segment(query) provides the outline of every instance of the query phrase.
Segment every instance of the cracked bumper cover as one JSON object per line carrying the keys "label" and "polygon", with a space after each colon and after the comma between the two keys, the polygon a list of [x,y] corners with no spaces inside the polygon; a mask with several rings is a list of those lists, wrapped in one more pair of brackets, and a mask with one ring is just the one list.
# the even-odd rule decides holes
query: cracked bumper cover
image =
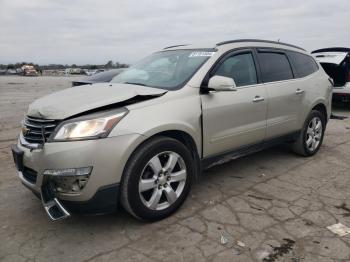
{"label": "cracked bumper cover", "polygon": [[[53,204],[51,200],[62,206],[69,213],[105,213],[114,211],[117,207],[118,199],[119,185],[124,167],[130,155],[143,138],[137,134],[126,135],[97,140],[93,140],[53,143],[47,143],[40,149],[30,149],[21,144],[19,140],[15,146],[22,154],[23,167],[36,172],[35,181],[28,178],[22,169],[18,171],[22,183],[36,195],[42,198],[45,208],[45,203]],[[75,194],[60,193],[55,190],[50,189],[49,197],[43,198],[44,189],[47,189],[50,179],[48,176],[43,174],[46,169],[55,169],[85,167],[92,166],[93,168],[88,181],[84,188],[79,193]]]}
{"label": "cracked bumper cover", "polygon": [[53,190],[51,186],[48,184],[42,187],[40,192],[34,190],[32,186],[25,181],[21,172],[19,172],[19,176],[22,180],[22,184],[32,191],[35,196],[42,200],[44,206],[45,208],[45,203],[52,201],[59,202],[58,205],[60,205],[68,212],[67,217],[71,214],[77,213],[82,214],[97,214],[110,213],[116,211],[118,206],[119,187],[119,183],[114,184],[101,187],[97,191],[91,199],[84,201],[79,201],[59,200]]}

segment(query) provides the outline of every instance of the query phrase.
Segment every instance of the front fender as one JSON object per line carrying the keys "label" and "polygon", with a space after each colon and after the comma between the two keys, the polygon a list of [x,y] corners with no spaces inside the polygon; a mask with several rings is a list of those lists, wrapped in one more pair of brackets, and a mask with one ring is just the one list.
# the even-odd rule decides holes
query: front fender
{"label": "front fender", "polygon": [[116,126],[109,135],[111,137],[135,133],[146,137],[150,137],[162,132],[171,131],[181,131],[186,133],[193,138],[199,152],[201,152],[202,145],[201,144],[201,137],[202,133],[201,128],[201,103],[199,95],[188,95],[180,97],[144,107],[140,107],[135,109],[131,109],[127,115]]}

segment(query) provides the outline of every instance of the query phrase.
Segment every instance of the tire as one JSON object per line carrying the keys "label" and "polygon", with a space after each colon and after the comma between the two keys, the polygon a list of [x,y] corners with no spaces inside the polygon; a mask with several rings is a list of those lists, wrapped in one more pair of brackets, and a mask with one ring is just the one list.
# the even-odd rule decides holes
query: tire
{"label": "tire", "polygon": [[292,151],[299,155],[307,157],[312,156],[317,153],[321,146],[323,141],[325,129],[326,128],[325,119],[324,115],[320,112],[316,110],[312,110],[308,116],[303,127],[299,136],[292,146]]}
{"label": "tire", "polygon": [[169,216],[177,210],[184,202],[191,188],[195,172],[194,160],[186,146],[180,142],[172,138],[160,136],[151,139],[143,144],[133,153],[128,161],[124,170],[122,182],[120,199],[123,206],[128,213],[139,219],[147,221],[155,221],[160,220]]}

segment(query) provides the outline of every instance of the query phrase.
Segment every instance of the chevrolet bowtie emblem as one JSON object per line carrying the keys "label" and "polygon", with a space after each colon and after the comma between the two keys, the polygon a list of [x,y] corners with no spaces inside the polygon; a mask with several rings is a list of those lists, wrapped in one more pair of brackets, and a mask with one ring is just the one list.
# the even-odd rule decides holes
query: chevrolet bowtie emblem
{"label": "chevrolet bowtie emblem", "polygon": [[31,130],[26,127],[24,125],[22,128],[22,133],[23,135],[27,135],[30,131]]}

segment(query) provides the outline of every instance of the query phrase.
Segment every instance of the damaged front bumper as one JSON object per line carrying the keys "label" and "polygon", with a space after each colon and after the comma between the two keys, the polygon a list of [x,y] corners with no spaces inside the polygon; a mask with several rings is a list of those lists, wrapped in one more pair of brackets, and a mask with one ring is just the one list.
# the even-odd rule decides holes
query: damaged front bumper
{"label": "damaged front bumper", "polygon": [[24,151],[20,150],[17,145],[13,145],[11,149],[16,167],[18,171],[19,176],[23,184],[28,188],[33,191],[36,195],[41,197],[42,202],[44,209],[51,220],[55,221],[66,218],[70,216],[70,214],[67,209],[65,209],[58,199],[55,194],[54,189],[52,182],[48,182],[42,185],[40,192],[38,191],[35,185],[36,179],[35,174],[29,172],[25,168],[23,161]]}
{"label": "damaged front bumper", "polygon": [[21,182],[37,196],[41,198],[45,210],[53,221],[69,217],[71,213],[98,214],[113,212],[117,209],[119,186],[120,179],[126,162],[129,156],[136,146],[140,137],[138,134],[131,134],[120,136],[97,140],[80,141],[56,143],[45,143],[42,148],[30,148],[18,141],[17,145],[12,145],[12,150],[14,159]]}
{"label": "damaged front bumper", "polygon": [[54,189],[52,184],[50,183],[49,183],[41,187],[41,198],[43,206],[46,212],[50,219],[54,221],[59,220],[66,218],[70,216],[70,214],[67,209],[65,209],[61,202],[58,199],[55,195]]}

